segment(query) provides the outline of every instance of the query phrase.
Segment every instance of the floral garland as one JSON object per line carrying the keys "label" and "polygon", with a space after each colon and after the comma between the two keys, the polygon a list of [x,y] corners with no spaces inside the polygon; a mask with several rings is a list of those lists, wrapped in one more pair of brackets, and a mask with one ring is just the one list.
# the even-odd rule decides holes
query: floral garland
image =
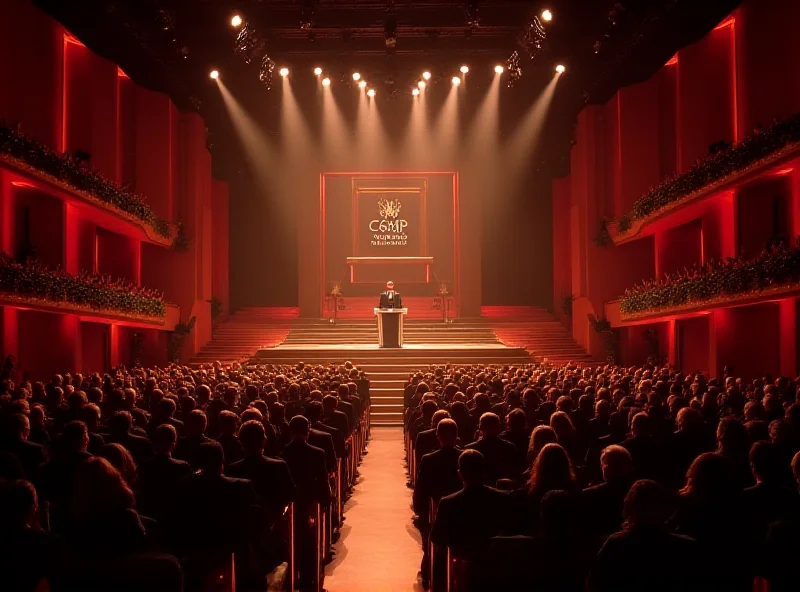
{"label": "floral garland", "polygon": [[720,262],[714,262],[679,273],[665,275],[662,279],[648,281],[627,290],[620,300],[620,312],[626,315],[670,309],[690,304],[708,303],[720,298],[748,294],[757,294],[774,287],[787,286],[800,282],[800,242],[791,247],[781,244],[764,251],[753,259],[729,258]]}
{"label": "floral garland", "polygon": [[691,169],[685,173],[668,177],[661,182],[636,201],[630,211],[619,218],[617,227],[620,232],[625,232],[630,228],[633,221],[640,220],[694,192],[770,157],[793,143],[800,142],[800,112],[786,119],[774,121],[772,127],[763,131],[759,129],[735,146],[727,146],[707,156],[695,163]]}
{"label": "floral garland", "polygon": [[109,277],[89,272],[83,272],[74,276],[60,269],[52,269],[34,260],[21,264],[5,253],[0,253],[0,293],[47,301],[55,304],[68,303],[101,311],[109,311],[138,316],[162,318],[166,316],[166,303],[161,293],[141,287],[124,279],[113,280]]}
{"label": "floral garland", "polygon": [[77,190],[86,192],[143,222],[152,227],[156,234],[163,237],[171,237],[171,229],[168,222],[159,218],[146,202],[145,197],[113,182],[88,166],[86,155],[78,152],[74,155],[66,153],[61,155],[20,132],[19,126],[9,127],[4,120],[0,120],[0,154],[8,155],[35,169],[62,181]]}

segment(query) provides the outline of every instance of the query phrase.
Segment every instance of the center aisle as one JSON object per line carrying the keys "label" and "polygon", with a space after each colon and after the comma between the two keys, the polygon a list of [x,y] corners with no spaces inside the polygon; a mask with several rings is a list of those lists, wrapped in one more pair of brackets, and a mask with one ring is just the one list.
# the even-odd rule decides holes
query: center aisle
{"label": "center aisle", "polygon": [[360,477],[354,493],[345,506],[345,521],[340,539],[335,546],[336,556],[333,562],[327,566],[324,587],[329,592],[407,592],[423,590],[417,579],[422,555],[419,533],[412,523],[411,490],[407,488],[404,461],[403,431],[400,427],[373,427],[367,453],[359,469]]}

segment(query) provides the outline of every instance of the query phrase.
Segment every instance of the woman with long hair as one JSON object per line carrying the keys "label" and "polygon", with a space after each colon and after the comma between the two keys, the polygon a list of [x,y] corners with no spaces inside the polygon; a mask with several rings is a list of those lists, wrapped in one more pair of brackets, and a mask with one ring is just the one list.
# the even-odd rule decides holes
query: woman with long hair
{"label": "woman with long hair", "polygon": [[574,463],[582,462],[585,451],[581,450],[580,439],[572,421],[567,413],[563,411],[557,411],[550,417],[550,426],[556,434],[558,443],[564,448]]}
{"label": "woman with long hair", "polygon": [[708,452],[700,455],[692,462],[687,472],[685,485],[679,492],[679,507],[672,520],[677,532],[694,538],[700,545],[702,555],[707,559],[703,562],[711,571],[715,587],[733,592],[752,590],[752,574],[748,569],[753,567],[749,551],[747,529],[741,518],[741,500],[742,488],[737,479],[731,461],[721,454]]}
{"label": "woman with long hair", "polygon": [[556,432],[550,426],[544,425],[540,425],[535,427],[531,433],[527,453],[527,463],[530,468],[529,473],[532,471],[532,466],[542,449],[545,445],[558,442]]}
{"label": "woman with long hair", "polygon": [[74,481],[68,538],[80,552],[98,555],[121,555],[144,550],[146,539],[145,529],[135,508],[135,498],[132,490],[119,471],[106,459],[99,457],[91,457],[79,466]]}
{"label": "woman with long hair", "polygon": [[534,461],[528,481],[524,489],[526,512],[528,520],[528,530],[531,534],[538,529],[540,518],[540,503],[545,494],[551,491],[562,490],[572,494],[578,494],[580,490],[577,485],[572,464],[566,450],[558,443],[549,443],[543,447]]}
{"label": "woman with long hair", "polygon": [[135,489],[137,484],[137,466],[130,452],[123,446],[117,443],[110,443],[102,446],[99,451],[99,456],[105,459],[115,468],[119,471],[126,483],[131,489]]}

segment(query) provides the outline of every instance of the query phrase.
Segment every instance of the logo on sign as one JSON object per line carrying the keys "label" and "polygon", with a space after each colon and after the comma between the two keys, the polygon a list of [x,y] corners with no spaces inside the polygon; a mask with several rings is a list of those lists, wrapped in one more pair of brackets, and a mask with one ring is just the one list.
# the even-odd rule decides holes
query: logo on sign
{"label": "logo on sign", "polygon": [[369,222],[369,230],[374,233],[371,242],[372,246],[405,246],[407,243],[407,236],[405,230],[408,225],[408,221],[399,217],[402,205],[400,200],[392,200],[382,199],[378,201],[378,209],[381,219],[376,219]]}

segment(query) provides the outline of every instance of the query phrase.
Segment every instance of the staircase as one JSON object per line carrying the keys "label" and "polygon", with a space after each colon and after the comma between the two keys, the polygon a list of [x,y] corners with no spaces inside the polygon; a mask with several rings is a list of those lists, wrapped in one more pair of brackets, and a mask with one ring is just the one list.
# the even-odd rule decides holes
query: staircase
{"label": "staircase", "polygon": [[490,326],[501,342],[509,346],[524,348],[538,361],[546,360],[553,363],[562,363],[570,361],[581,362],[589,362],[593,359],[574,340],[570,331],[559,322],[552,313],[545,309],[536,307],[488,306],[481,309],[482,316]]}
{"label": "staircase", "polygon": [[192,363],[225,362],[239,361],[253,357],[259,349],[273,347],[283,342],[289,332],[293,322],[299,315],[298,308],[274,308],[260,307],[241,309],[216,328],[210,342],[200,350],[192,360]]}
{"label": "staircase", "polygon": [[371,422],[375,425],[402,425],[404,384],[411,373],[437,365],[452,364],[456,365],[489,364],[500,365],[530,363],[533,359],[553,361],[589,361],[590,357],[574,342],[570,333],[547,310],[530,307],[483,307],[481,318],[466,318],[444,323],[438,310],[435,316],[425,308],[404,322],[404,347],[400,349],[379,349],[376,322],[365,300],[332,323],[329,319],[300,319],[295,308],[259,308],[243,309],[217,328],[211,341],[193,361],[200,362],[253,360],[258,363],[295,364],[300,361],[314,365],[350,361],[366,373],[371,382]]}
{"label": "staircase", "polygon": [[378,336],[375,318],[369,320],[361,319],[339,319],[334,325],[328,321],[297,319],[283,342],[279,347],[259,350],[255,358],[259,363],[294,364],[301,360],[311,364],[352,362],[366,373],[371,383],[371,422],[375,425],[402,425],[403,403],[404,386],[411,373],[428,368],[432,365],[509,364],[531,363],[532,359],[524,348],[507,347],[498,340],[490,324],[483,319],[458,319],[451,323],[420,318],[406,320],[404,327],[404,347],[400,349],[377,349]]}

